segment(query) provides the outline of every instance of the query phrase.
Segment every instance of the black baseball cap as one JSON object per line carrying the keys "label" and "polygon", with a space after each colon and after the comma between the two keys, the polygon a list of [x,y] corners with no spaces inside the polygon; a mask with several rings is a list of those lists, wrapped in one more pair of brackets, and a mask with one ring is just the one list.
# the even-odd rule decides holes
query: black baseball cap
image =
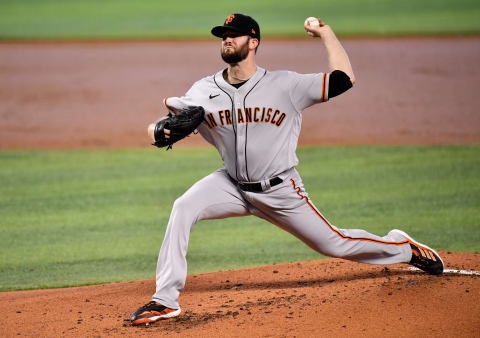
{"label": "black baseball cap", "polygon": [[245,15],[236,13],[228,16],[225,21],[223,26],[217,26],[212,28],[211,32],[214,36],[222,38],[224,33],[227,31],[231,31],[238,32],[243,34],[248,35],[259,40],[260,42],[260,29],[258,24],[252,17]]}

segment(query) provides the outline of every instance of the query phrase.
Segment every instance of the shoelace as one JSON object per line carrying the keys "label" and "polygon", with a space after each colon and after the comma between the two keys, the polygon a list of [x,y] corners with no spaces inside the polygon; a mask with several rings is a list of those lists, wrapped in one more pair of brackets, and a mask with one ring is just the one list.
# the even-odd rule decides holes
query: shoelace
{"label": "shoelace", "polygon": [[155,301],[151,301],[147,303],[139,309],[139,311],[141,310],[145,310],[149,309],[152,305],[157,305]]}

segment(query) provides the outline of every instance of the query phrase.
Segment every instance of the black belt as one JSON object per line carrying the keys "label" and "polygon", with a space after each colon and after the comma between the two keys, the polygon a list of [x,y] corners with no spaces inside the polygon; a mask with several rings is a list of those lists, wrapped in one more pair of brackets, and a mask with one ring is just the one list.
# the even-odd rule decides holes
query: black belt
{"label": "black belt", "polygon": [[[261,183],[257,182],[258,183],[253,183],[243,182],[245,183],[238,182],[238,186],[241,190],[251,192],[261,192],[263,191]],[[270,187],[276,186],[284,181],[281,178],[277,177],[270,179]]]}

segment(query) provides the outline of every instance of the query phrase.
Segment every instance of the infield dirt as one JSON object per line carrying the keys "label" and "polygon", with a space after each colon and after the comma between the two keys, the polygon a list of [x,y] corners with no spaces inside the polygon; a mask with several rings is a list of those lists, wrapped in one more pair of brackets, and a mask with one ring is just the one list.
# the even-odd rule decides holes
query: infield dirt
{"label": "infield dirt", "polygon": [[[478,337],[480,330],[480,277],[449,274],[438,277],[407,270],[406,264],[383,267],[330,259],[189,276],[181,301],[183,313],[180,317],[136,329],[128,324],[130,314],[150,299],[155,287],[154,280],[140,281],[85,287],[0,293],[0,324],[3,329],[1,336],[49,337],[66,336],[168,336],[203,337],[220,336],[243,337],[320,337],[343,336],[392,337],[404,336],[423,337]],[[218,42],[146,42],[124,43],[0,44],[0,149],[77,148],[149,147],[145,126],[165,113],[161,102],[164,97],[182,95],[196,79],[213,73],[223,66],[220,60]],[[310,108],[305,112],[300,144],[468,144],[480,142],[479,85],[480,36],[468,38],[372,39],[344,40],[356,74],[357,82],[354,89],[326,104]],[[269,69],[289,69],[301,72],[315,72],[327,69],[327,61],[321,46],[306,40],[262,41],[257,63]],[[449,269],[480,270],[480,254],[441,252]],[[189,146],[206,145],[197,135],[180,143]]]}
{"label": "infield dirt", "polygon": [[[185,289],[180,298],[183,312],[179,317],[154,323],[148,327],[131,327],[128,320],[132,312],[151,299],[155,286],[154,280],[138,281],[96,286],[43,290],[8,292],[0,293],[0,323],[3,329],[2,337],[52,337],[65,336],[88,337],[120,336],[191,337],[433,337],[478,337],[480,326],[480,277],[449,274],[434,276],[407,270],[407,265],[378,266],[355,263],[338,259],[329,259],[202,274],[188,276]],[[480,254],[440,252],[449,269],[480,269]]]}
{"label": "infield dirt", "polygon": [[[0,44],[0,149],[47,148],[145,147],[150,145],[146,132],[147,125],[166,113],[162,103],[164,97],[183,95],[196,80],[214,73],[225,66],[219,57],[219,41],[196,42],[79,43],[37,44]],[[480,96],[478,92],[480,85],[480,37],[469,38],[367,39],[344,40],[343,43],[350,56],[357,81],[353,89],[327,103],[314,106],[305,111],[300,144],[445,144],[480,143]],[[258,64],[271,70],[286,69],[307,73],[329,70],[322,44],[307,38],[287,41],[278,40],[262,42],[258,54]],[[198,135],[182,141],[177,145],[202,146],[207,144]]]}

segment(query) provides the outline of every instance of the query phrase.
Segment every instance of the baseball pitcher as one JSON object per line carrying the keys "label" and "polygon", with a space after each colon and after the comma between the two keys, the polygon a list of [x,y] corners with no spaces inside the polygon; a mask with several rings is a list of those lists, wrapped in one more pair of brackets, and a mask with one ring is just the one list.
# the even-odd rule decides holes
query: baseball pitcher
{"label": "baseball pitcher", "polygon": [[[186,256],[190,232],[194,224],[202,220],[251,215],[259,217],[287,231],[321,254],[365,263],[378,264],[409,263],[431,274],[442,274],[443,263],[438,253],[399,230],[392,230],[383,238],[361,230],[338,229],[328,221],[309,198],[296,167],[298,163],[296,149],[302,121],[302,110],[315,104],[324,103],[350,89],[355,82],[355,77],[346,52],[330,27],[318,18],[308,18],[304,25],[306,33],[322,43],[327,53],[330,69],[326,72],[311,74],[301,74],[291,71],[269,71],[256,65],[255,56],[261,41],[260,27],[253,18],[240,14],[232,14],[226,18],[223,25],[214,27],[210,32],[221,40],[221,56],[227,67],[196,82],[184,96],[165,98],[164,103],[169,112],[168,116],[149,126],[148,131],[156,146],[170,146],[196,128],[203,137],[218,150],[224,166],[196,183],[174,202],[164,239],[159,253],[156,274],[156,291],[151,300],[131,315],[131,324],[138,325],[180,315],[179,294],[184,286],[187,274]],[[177,120],[191,121],[189,128],[179,127]]]}

